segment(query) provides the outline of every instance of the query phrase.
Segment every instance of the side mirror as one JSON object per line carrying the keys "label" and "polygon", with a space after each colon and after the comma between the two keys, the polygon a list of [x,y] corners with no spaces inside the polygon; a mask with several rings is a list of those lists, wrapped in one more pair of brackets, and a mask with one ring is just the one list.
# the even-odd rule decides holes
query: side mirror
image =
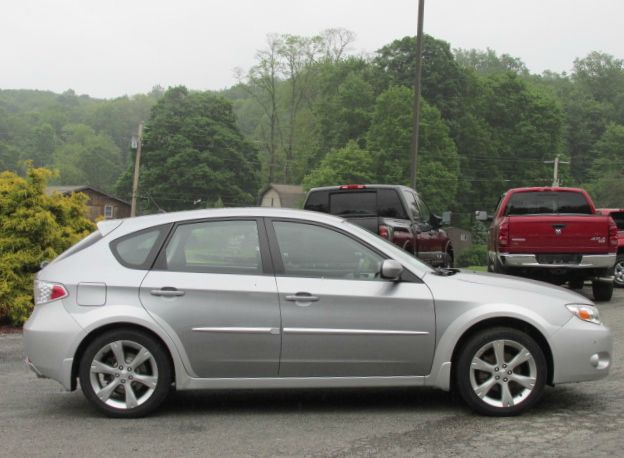
{"label": "side mirror", "polygon": [[385,279],[398,280],[403,270],[403,266],[399,262],[392,260],[387,259],[383,261],[381,268],[381,277]]}
{"label": "side mirror", "polygon": [[441,225],[442,221],[442,218],[439,216],[431,213],[429,222],[432,228],[435,229],[439,229]]}
{"label": "side mirror", "polygon": [[493,215],[489,215],[486,211],[477,211],[476,210],[475,215],[476,220],[484,222],[491,221],[493,220]]}
{"label": "side mirror", "polygon": [[442,213],[442,218],[441,225],[444,226],[449,226],[451,225],[452,213],[451,211],[446,211]]}

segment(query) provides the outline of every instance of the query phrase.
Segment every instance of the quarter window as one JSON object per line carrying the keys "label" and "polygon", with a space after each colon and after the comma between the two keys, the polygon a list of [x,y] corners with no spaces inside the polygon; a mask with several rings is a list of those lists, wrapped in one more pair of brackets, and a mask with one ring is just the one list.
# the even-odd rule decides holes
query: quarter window
{"label": "quarter window", "polygon": [[323,227],[309,224],[289,222],[274,222],[273,226],[276,234],[285,275],[289,276],[360,280],[378,280],[380,268],[383,258],[373,251],[349,237],[337,231]]}
{"label": "quarter window", "polygon": [[235,274],[260,274],[262,269],[257,222],[253,221],[215,221],[186,224],[178,226],[167,245],[164,254],[166,269],[172,271]]}
{"label": "quarter window", "polygon": [[151,228],[127,235],[111,242],[110,247],[117,260],[123,265],[130,268],[139,269],[149,269],[165,237],[170,225],[164,225]]}

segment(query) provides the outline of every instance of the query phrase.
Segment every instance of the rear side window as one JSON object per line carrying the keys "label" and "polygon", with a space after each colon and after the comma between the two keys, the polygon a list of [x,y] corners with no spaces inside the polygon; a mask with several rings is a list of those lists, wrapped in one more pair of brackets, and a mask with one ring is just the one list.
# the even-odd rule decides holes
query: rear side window
{"label": "rear side window", "polygon": [[165,225],[147,229],[130,234],[115,240],[109,244],[114,255],[119,262],[126,267],[136,269],[149,269],[151,266],[162,243],[171,225]]}
{"label": "rear side window", "polygon": [[507,204],[505,215],[523,215],[546,214],[592,214],[591,207],[582,193],[576,192],[520,192],[513,194]]}
{"label": "rear side window", "polygon": [[305,210],[318,211],[318,212],[329,213],[329,191],[313,191],[309,193],[309,194],[304,207]]}
{"label": "rear side window", "polygon": [[330,194],[330,213],[336,215],[377,215],[377,200],[375,191],[365,192],[347,192],[335,193]]}
{"label": "rear side window", "polygon": [[[165,270],[181,272],[216,273],[229,274],[246,274],[257,275],[262,273],[262,263],[260,251],[258,229],[256,221],[235,220],[231,221],[217,221],[201,222],[179,225],[170,239],[164,251]],[[159,264],[163,261],[162,252]]]}

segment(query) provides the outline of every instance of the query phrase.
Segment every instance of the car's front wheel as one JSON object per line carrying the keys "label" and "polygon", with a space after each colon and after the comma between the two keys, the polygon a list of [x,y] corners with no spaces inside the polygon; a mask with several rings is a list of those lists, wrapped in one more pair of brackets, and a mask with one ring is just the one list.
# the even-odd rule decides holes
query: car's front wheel
{"label": "car's front wheel", "polygon": [[544,353],[534,339],[524,332],[510,328],[498,327],[481,331],[470,337],[461,350],[457,362],[455,373],[456,386],[461,397],[472,409],[481,414],[493,416],[508,416],[520,414],[538,401],[543,392],[547,377],[547,366]]}
{"label": "car's front wheel", "polygon": [[108,416],[123,418],[133,418],[146,415],[160,405],[168,394],[171,383],[171,363],[166,350],[161,343],[146,333],[131,329],[121,329],[107,332],[96,338],[88,345],[80,361],[79,375],[81,388],[86,397],[97,408]]}

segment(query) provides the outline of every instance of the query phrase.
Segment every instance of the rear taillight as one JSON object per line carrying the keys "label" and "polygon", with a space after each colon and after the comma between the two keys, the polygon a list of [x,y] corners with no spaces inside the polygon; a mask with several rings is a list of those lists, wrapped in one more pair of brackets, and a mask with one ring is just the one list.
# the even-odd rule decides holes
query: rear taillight
{"label": "rear taillight", "polygon": [[34,291],[35,305],[41,304],[64,298],[68,296],[68,293],[65,287],[61,284],[42,281],[36,280],[34,283]]}
{"label": "rear taillight", "polygon": [[389,239],[390,237],[389,230],[387,226],[385,225],[380,225],[378,229],[378,234],[382,237],[386,239]]}
{"label": "rear taillight", "polygon": [[505,221],[500,224],[499,228],[497,241],[499,249],[499,250],[505,248],[509,245],[509,223]]}
{"label": "rear taillight", "polygon": [[617,247],[618,245],[618,228],[616,224],[613,220],[614,219],[610,219],[609,232],[609,239],[611,247]]}

